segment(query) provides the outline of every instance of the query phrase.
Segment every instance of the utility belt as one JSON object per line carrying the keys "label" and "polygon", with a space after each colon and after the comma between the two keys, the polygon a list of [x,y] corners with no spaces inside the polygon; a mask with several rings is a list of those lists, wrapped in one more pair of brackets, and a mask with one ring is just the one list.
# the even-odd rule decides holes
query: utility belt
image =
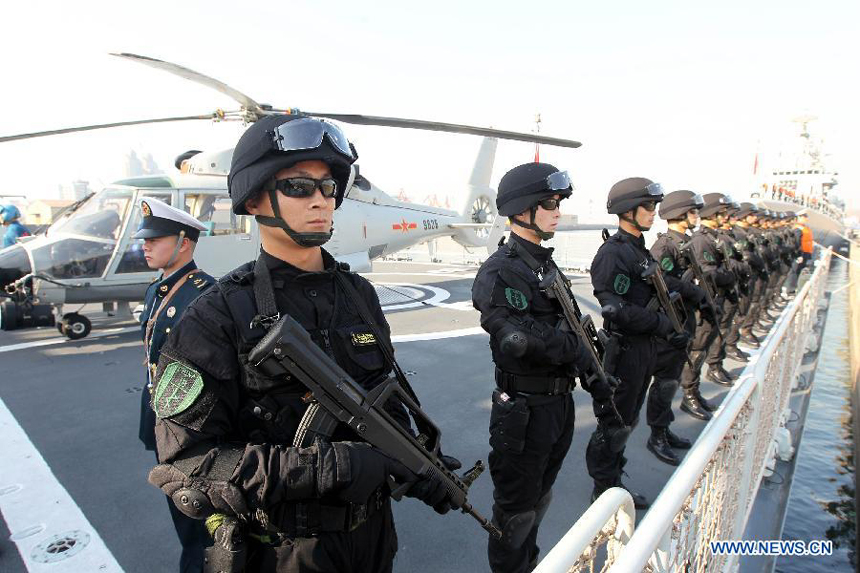
{"label": "utility belt", "polygon": [[495,378],[498,388],[507,393],[519,393],[553,395],[560,395],[569,393],[575,388],[576,384],[573,378],[569,377],[550,377],[528,376],[504,372],[497,367],[495,370]]}
{"label": "utility belt", "polygon": [[325,532],[350,532],[355,530],[366,522],[386,505],[387,497],[379,487],[371,496],[367,503],[361,504],[332,505],[314,500],[300,502],[286,503],[277,525],[271,524],[270,530],[257,533],[252,530],[249,536],[264,544],[279,545],[289,538],[313,536]]}

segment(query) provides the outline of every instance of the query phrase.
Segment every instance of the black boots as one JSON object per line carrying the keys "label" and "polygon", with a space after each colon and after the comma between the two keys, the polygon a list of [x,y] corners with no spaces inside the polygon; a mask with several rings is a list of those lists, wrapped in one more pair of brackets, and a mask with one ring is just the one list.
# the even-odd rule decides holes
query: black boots
{"label": "black boots", "polygon": [[697,388],[684,388],[682,402],[680,408],[683,411],[698,419],[706,421],[711,419],[710,411],[704,405],[700,400],[700,395]]}
{"label": "black boots", "polygon": [[680,464],[680,460],[670,446],[667,440],[667,428],[662,428],[652,427],[651,435],[647,442],[647,449],[653,453],[659,460],[670,465],[676,466]]}
{"label": "black boots", "polygon": [[749,361],[749,354],[744,352],[736,345],[726,345],[726,355],[731,358],[735,360],[740,362],[745,363]]}
{"label": "black boots", "polygon": [[710,366],[707,373],[706,378],[711,381],[723,386],[731,387],[735,378],[719,364],[715,366]]}
{"label": "black boots", "polygon": [[[635,508],[638,509],[647,509],[650,504],[645,496],[636,492],[632,491],[624,484],[619,480],[615,487],[620,487],[628,491],[633,499]],[[608,487],[600,485],[596,482],[595,483],[591,497],[591,501],[593,504],[596,500]]]}
{"label": "black boots", "polygon": [[693,446],[691,440],[682,437],[675,434],[668,428],[666,428],[666,440],[670,447],[680,449],[689,449]]}
{"label": "black boots", "polygon": [[759,338],[754,334],[753,335],[752,329],[745,329],[740,331],[740,340],[747,346],[754,349],[760,348],[761,342]]}

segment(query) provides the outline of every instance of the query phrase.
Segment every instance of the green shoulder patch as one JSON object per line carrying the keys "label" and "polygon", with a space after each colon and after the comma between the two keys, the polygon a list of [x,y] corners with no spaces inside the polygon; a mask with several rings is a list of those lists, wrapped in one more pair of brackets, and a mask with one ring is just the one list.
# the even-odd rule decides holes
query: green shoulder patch
{"label": "green shoulder patch", "polygon": [[704,260],[710,263],[711,263],[715,262],[715,258],[711,252],[707,250],[704,250],[703,255]]}
{"label": "green shoulder patch", "polygon": [[627,275],[619,273],[616,276],[614,280],[613,287],[616,293],[620,295],[626,294],[629,289],[630,285],[630,279]]}
{"label": "green shoulder patch", "polygon": [[660,265],[662,269],[668,272],[674,270],[674,262],[672,258],[667,256],[661,260]]}
{"label": "green shoulder patch", "polygon": [[179,362],[171,362],[165,369],[158,383],[152,399],[152,407],[158,418],[165,418],[173,416],[182,412],[192,405],[202,392],[203,388],[203,382],[201,374],[195,370]]}
{"label": "green shoulder patch", "polygon": [[505,290],[505,296],[509,304],[514,308],[518,310],[525,310],[528,305],[527,297],[520,291],[513,288],[507,287]]}

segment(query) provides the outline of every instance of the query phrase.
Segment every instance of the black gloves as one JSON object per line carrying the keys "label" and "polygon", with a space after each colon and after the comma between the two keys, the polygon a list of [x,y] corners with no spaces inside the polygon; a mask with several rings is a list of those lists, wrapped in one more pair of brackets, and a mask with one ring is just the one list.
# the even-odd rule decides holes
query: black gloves
{"label": "black gloves", "polygon": [[348,453],[350,481],[338,492],[338,497],[343,501],[359,504],[366,503],[374,491],[387,482],[389,476],[394,477],[395,481],[399,483],[415,481],[418,477],[402,464],[367,443],[361,442],[341,442],[337,445],[345,448]]}
{"label": "black gloves", "polygon": [[615,389],[619,384],[619,380],[613,376],[607,375],[605,381],[595,374],[592,374],[587,381],[588,386],[587,390],[591,394],[594,401],[601,402],[606,402],[612,399]]}
{"label": "black gloves", "polygon": [[719,320],[719,311],[710,305],[707,300],[703,300],[699,306],[699,311],[702,318],[712,325],[716,325]]}
{"label": "black gloves", "polygon": [[[453,502],[442,478],[434,474],[429,477],[418,476],[399,462],[366,443],[360,442],[340,442],[346,446],[349,453],[350,472],[352,476],[352,481],[338,493],[340,500],[355,503],[366,503],[371,494],[391,476],[398,485],[410,484],[404,495],[424,501],[442,515],[451,509],[460,507]],[[450,456],[440,455],[441,461],[452,471],[461,467],[460,461]]]}
{"label": "black gloves", "polygon": [[726,291],[725,296],[728,301],[733,304],[737,304],[739,301],[739,299],[737,291],[733,289],[731,289]]}
{"label": "black gloves", "polygon": [[666,338],[666,339],[672,347],[679,349],[685,349],[690,341],[690,336],[686,331],[678,332],[672,331]]}

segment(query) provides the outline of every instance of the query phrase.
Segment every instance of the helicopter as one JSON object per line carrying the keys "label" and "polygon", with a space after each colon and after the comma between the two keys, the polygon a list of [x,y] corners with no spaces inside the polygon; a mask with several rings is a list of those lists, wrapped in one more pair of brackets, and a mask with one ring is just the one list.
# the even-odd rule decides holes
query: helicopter
{"label": "helicopter", "polygon": [[[55,325],[60,333],[75,341],[90,334],[92,321],[80,312],[63,313],[64,306],[103,303],[107,309],[115,303],[120,312],[130,314],[129,303],[140,301],[157,272],[146,266],[141,241],[130,238],[140,224],[140,200],[152,197],[186,211],[207,226],[195,250],[195,260],[213,276],[221,276],[245,261],[255,258],[260,250],[259,230],[253,217],[233,214],[227,188],[227,176],[232,156],[232,149],[198,153],[177,164],[180,174],[142,176],[117,181],[72,206],[43,234],[0,251],[0,298],[0,330]],[[504,230],[504,218],[496,217],[495,192],[489,185],[499,138],[575,148],[581,145],[578,141],[493,129],[412,119],[278,109],[265,105],[219,81],[179,65],[139,55],[125,53],[112,55],[160,69],[212,88],[235,99],[241,108],[233,111],[218,110],[204,115],[149,119],[75,127],[0,137],[0,143],[53,135],[140,124],[195,120],[252,122],[268,114],[300,114],[347,123],[439,131],[484,136],[470,178],[463,191],[467,198],[461,212],[397,200],[377,187],[354,166],[352,181],[334,218],[334,234],[325,249],[356,272],[370,272],[372,260],[446,235],[465,247],[492,249]]]}

